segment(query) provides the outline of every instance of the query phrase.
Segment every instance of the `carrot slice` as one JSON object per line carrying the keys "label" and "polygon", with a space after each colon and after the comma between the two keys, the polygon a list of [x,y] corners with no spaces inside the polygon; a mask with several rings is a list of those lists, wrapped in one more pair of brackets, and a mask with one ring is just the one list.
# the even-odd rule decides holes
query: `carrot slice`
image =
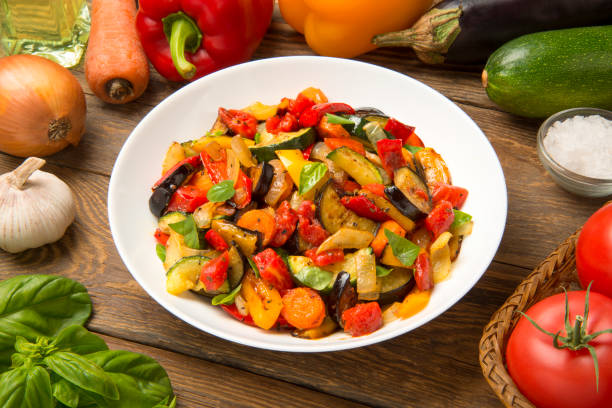
{"label": "carrot slice", "polygon": [[382,223],[374,239],[370,245],[373,249],[376,256],[378,257],[382,254],[384,249],[388,242],[388,240],[384,232],[386,228],[387,229],[403,237],[406,235],[406,230],[403,228],[396,222],[392,220],[389,220]]}
{"label": "carrot slice", "polygon": [[263,234],[263,241],[262,243],[264,247],[272,240],[276,230],[275,221],[275,217],[265,210],[261,209],[251,210],[242,215],[236,224],[240,227],[252,230],[257,231]]}
{"label": "carrot slice", "polygon": [[85,73],[87,81],[93,93],[105,102],[116,104],[121,104],[134,100],[142,94],[148,85],[149,77],[149,66],[136,29],[136,8],[134,0],[93,0],[91,6],[91,26],[85,64]]}
{"label": "carrot slice", "polygon": [[313,289],[305,287],[297,287],[299,288],[290,289],[286,291],[282,298],[283,303],[283,307],[280,314],[286,319],[288,323],[299,329],[309,329],[317,327],[321,325],[325,317],[325,305],[320,295]]}

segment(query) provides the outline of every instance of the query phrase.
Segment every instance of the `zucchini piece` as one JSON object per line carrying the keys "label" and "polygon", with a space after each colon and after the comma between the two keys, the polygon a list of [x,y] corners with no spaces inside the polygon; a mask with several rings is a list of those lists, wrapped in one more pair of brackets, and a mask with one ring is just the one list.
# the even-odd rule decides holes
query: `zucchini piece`
{"label": "zucchini piece", "polygon": [[159,219],[158,223],[158,227],[160,231],[166,234],[171,234],[171,229],[168,224],[176,223],[184,220],[187,218],[187,214],[179,211],[175,211],[166,214]]}
{"label": "zucchini piece", "polygon": [[376,148],[378,141],[385,139],[389,139],[388,134],[383,130],[384,126],[380,122],[376,121],[372,121],[367,123],[363,126],[363,130],[368,141]]}
{"label": "zucchini piece", "polygon": [[209,297],[213,297],[219,294],[225,294],[230,292],[230,286],[228,278],[224,282],[217,290],[213,291],[207,291],[205,285],[198,278],[196,284],[191,290],[199,294]]}
{"label": "zucchini piece", "polygon": [[262,238],[260,233],[256,231],[252,231],[238,226],[231,222],[219,219],[216,219],[211,222],[211,229],[219,233],[227,243],[234,241],[245,256],[250,256],[256,252],[261,246]]}
{"label": "zucchini piece", "polygon": [[381,304],[387,304],[402,300],[415,285],[412,272],[410,269],[404,268],[394,268],[389,275],[376,279],[380,281],[380,295],[377,301]]}
{"label": "zucchini piece", "polygon": [[409,167],[402,167],[394,171],[394,184],[413,205],[422,213],[427,214],[432,211],[432,204],[428,187],[420,176]]}
{"label": "zucchini piece", "polygon": [[191,256],[182,258],[176,261],[166,274],[166,288],[167,292],[174,295],[178,295],[188,290],[195,288],[203,265],[210,259],[203,256]]}
{"label": "zucchini piece", "polygon": [[361,118],[358,124],[355,129],[354,134],[361,139],[368,140],[367,131],[363,128],[371,123],[379,124],[381,131],[385,127],[389,117],[382,112],[377,109],[373,108],[361,108],[363,109],[355,111],[355,115]]}
{"label": "zucchini piece", "polygon": [[317,216],[323,227],[331,234],[333,234],[343,227],[347,227],[370,232],[375,234],[378,225],[375,221],[359,216],[342,205],[338,192],[336,190],[335,183],[330,180],[321,190],[315,201],[317,209]]}
{"label": "zucchini piece", "polygon": [[252,153],[260,162],[273,160],[276,158],[275,151],[278,150],[285,150],[296,149],[303,150],[315,142],[316,136],[315,129],[308,127],[310,128],[304,128],[295,132],[281,132],[273,139],[265,143],[249,147]]}
{"label": "zucchini piece", "polygon": [[331,160],[339,167],[349,174],[355,181],[361,185],[376,183],[383,184],[383,179],[377,167],[360,154],[346,147],[341,147],[334,150],[327,155],[327,158]]}
{"label": "zucchini piece", "polygon": [[228,254],[229,258],[228,277],[229,285],[232,290],[238,286],[242,280],[245,270],[244,266],[244,262],[241,254],[237,248],[233,245],[229,247]]}

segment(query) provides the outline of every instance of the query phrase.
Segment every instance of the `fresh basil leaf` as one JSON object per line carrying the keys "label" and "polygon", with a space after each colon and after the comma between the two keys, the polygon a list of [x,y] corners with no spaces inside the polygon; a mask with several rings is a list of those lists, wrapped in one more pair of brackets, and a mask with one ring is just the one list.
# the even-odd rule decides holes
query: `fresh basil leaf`
{"label": "fresh basil leaf", "polygon": [[229,305],[234,303],[234,300],[236,296],[240,291],[242,284],[239,284],[236,288],[229,293],[225,294],[220,294],[213,297],[211,301],[212,305],[215,306],[222,304]]}
{"label": "fresh basil leaf", "polygon": [[328,123],[334,124],[349,125],[354,125],[354,122],[351,120],[342,116],[336,115],[327,112],[326,116]]}
{"label": "fresh basil leaf", "polygon": [[255,144],[259,144],[261,139],[261,135],[258,131],[254,136],[254,142]]}
{"label": "fresh basil leaf", "polygon": [[254,273],[257,278],[260,278],[260,272],[257,266],[254,262],[250,257],[247,257],[247,260],[252,269]]}
{"label": "fresh basil leaf", "polygon": [[235,192],[234,185],[232,180],[226,180],[217,184],[210,188],[207,194],[207,199],[211,202],[224,202],[228,200],[234,196]]}
{"label": "fresh basil leaf", "polygon": [[324,163],[320,162],[311,162],[306,164],[305,164],[300,173],[299,194],[302,195],[306,193],[319,183],[320,180],[324,177],[327,172],[327,167]]}
{"label": "fresh basil leaf", "polygon": [[45,368],[38,366],[24,367],[13,369],[0,375],[0,406],[4,408],[22,408],[26,407],[37,408],[54,408],[55,404],[53,399],[49,374]]}
{"label": "fresh basil leaf", "polygon": [[60,380],[52,384],[52,393],[54,398],[61,403],[70,408],[77,408],[79,405],[79,393],[77,388],[73,385],[64,379],[60,379]]}
{"label": "fresh basil leaf", "polygon": [[394,255],[400,262],[406,266],[412,266],[419,253],[420,249],[419,246],[404,238],[385,228],[384,233],[388,240],[390,246]]}
{"label": "fresh basil leaf", "polygon": [[176,223],[169,224],[169,227],[179,234],[183,235],[185,243],[189,248],[196,249],[200,249],[200,245],[199,232],[197,226],[193,217],[190,213],[185,219]]}
{"label": "fresh basil leaf", "polygon": [[23,336],[29,341],[34,341],[41,336],[53,337],[64,328],[74,324],[84,324],[90,316],[92,308],[90,298],[85,287],[78,282],[59,276],[37,275],[21,275],[0,282],[0,372],[5,371],[11,364],[11,355],[14,351],[16,336]]}
{"label": "fresh basil leaf", "polygon": [[376,276],[379,277],[384,277],[390,274],[392,270],[379,265],[376,265]]}
{"label": "fresh basil leaf", "polygon": [[[59,351],[44,358],[43,362],[56,374],[66,380],[80,388],[97,394],[109,399],[114,400],[119,399],[119,393],[116,385],[112,378],[100,367],[87,358],[74,353]],[[97,353],[104,353],[104,351]]]}
{"label": "fresh basil leaf", "polygon": [[112,379],[117,386],[119,394],[119,399],[110,403],[113,408],[151,408],[167,397],[173,397],[171,384],[166,372],[160,364],[150,357],[141,354],[119,350],[108,350],[86,355],[90,361],[104,370]]}
{"label": "fresh basil leaf", "polygon": [[302,284],[318,291],[322,291],[332,286],[334,277],[332,273],[324,270],[315,266],[306,266],[299,271],[295,274],[295,278]]}
{"label": "fresh basil leaf", "polygon": [[404,145],[404,148],[408,150],[410,153],[414,154],[423,149],[423,147],[408,145]]}
{"label": "fresh basil leaf", "polygon": [[159,259],[163,262],[165,262],[166,256],[166,247],[163,245],[159,243],[156,246],[156,253]]}
{"label": "fresh basil leaf", "polygon": [[64,351],[74,353],[81,355],[88,354],[100,351],[108,350],[108,347],[103,339],[79,325],[74,325],[66,328],[60,332],[51,344],[59,351]]}
{"label": "fresh basil leaf", "polygon": [[453,209],[454,215],[454,220],[450,227],[451,231],[471,221],[472,217],[472,216],[462,211]]}

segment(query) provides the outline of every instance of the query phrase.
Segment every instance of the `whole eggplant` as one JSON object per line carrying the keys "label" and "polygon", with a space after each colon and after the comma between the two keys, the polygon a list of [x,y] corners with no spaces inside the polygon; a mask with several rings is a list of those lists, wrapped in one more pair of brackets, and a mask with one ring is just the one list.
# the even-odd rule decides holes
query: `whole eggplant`
{"label": "whole eggplant", "polygon": [[612,24],[612,0],[444,0],[424,14],[410,29],[377,35],[373,39],[373,43],[381,47],[396,46],[411,46],[421,61],[432,64],[446,63],[459,64],[484,64],[491,53],[506,42],[525,34],[564,28]]}

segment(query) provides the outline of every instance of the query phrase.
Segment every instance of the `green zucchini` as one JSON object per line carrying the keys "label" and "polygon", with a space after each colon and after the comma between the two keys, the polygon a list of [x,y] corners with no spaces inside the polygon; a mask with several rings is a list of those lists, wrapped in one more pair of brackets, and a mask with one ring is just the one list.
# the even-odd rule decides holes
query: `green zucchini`
{"label": "green zucchini", "polygon": [[506,111],[522,116],[543,118],[563,110],[576,107],[589,107],[612,109],[612,25],[607,26],[587,27],[548,31],[525,35],[506,43],[492,54],[489,58],[482,75],[483,84],[490,99]]}
{"label": "green zucchini", "polygon": [[303,150],[315,142],[316,136],[315,132],[313,128],[305,128],[295,132],[280,133],[273,139],[262,144],[251,146],[250,149],[251,153],[261,162],[276,159],[275,150],[287,150],[294,149]]}
{"label": "green zucchini", "polygon": [[334,150],[327,155],[327,158],[331,160],[339,167],[350,175],[355,181],[361,185],[376,183],[383,184],[383,179],[377,167],[360,154],[346,147],[341,147]]}

